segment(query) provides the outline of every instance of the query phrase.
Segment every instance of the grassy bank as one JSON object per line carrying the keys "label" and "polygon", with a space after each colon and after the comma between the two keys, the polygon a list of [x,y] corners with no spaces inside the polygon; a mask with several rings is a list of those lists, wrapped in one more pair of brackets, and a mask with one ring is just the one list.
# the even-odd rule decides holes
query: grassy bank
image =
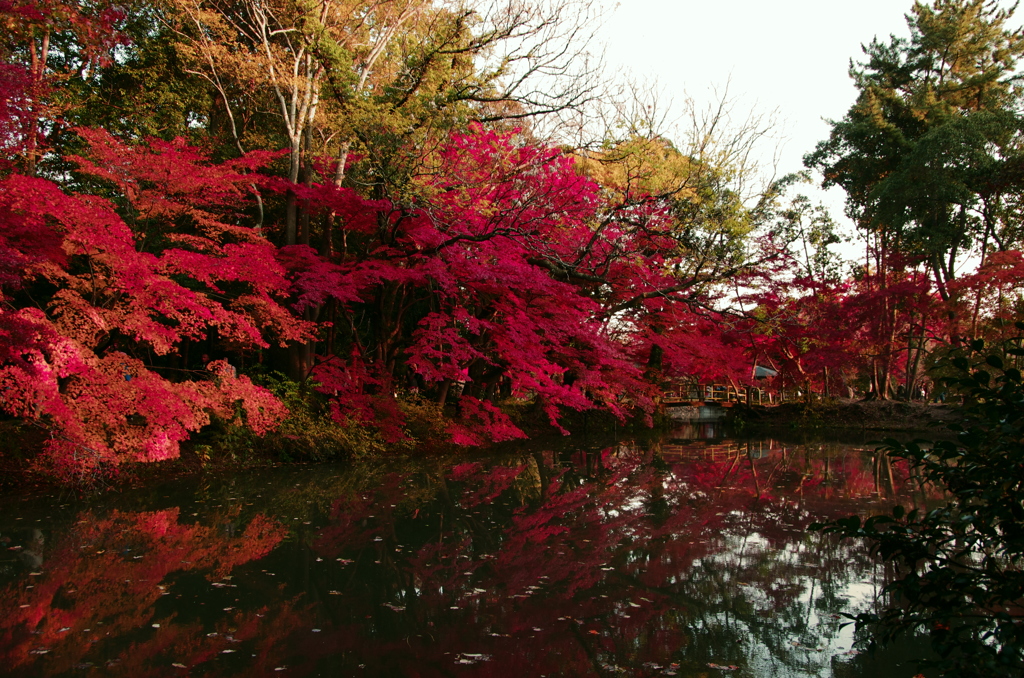
{"label": "grassy bank", "polygon": [[769,408],[737,409],[735,419],[744,430],[762,430],[806,428],[871,431],[927,432],[933,434],[937,431],[945,431],[948,425],[959,420],[961,411],[957,405],[893,401],[866,401],[837,398],[809,403],[789,403]]}

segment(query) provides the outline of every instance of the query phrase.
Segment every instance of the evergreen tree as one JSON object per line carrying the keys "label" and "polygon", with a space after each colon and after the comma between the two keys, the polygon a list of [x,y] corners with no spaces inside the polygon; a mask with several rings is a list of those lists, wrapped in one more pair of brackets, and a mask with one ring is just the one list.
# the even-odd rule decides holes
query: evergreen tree
{"label": "evergreen tree", "polygon": [[1006,204],[1018,199],[1024,188],[1024,178],[1021,174],[1020,135],[1022,129],[1020,77],[1014,69],[1024,49],[1024,33],[1006,28],[1016,6],[1002,9],[993,0],[938,0],[932,5],[916,3],[907,17],[910,39],[891,37],[887,43],[876,39],[864,48],[867,60],[852,66],[850,71],[860,95],[842,120],[833,122],[830,137],[805,158],[806,165],[824,172],[824,186],[841,186],[847,193],[847,212],[874,241],[877,269],[889,268],[895,261],[928,266],[944,299],[951,295],[947,285],[954,277],[957,259],[970,252],[985,254],[990,248],[1007,249],[1018,241],[1016,220]]}

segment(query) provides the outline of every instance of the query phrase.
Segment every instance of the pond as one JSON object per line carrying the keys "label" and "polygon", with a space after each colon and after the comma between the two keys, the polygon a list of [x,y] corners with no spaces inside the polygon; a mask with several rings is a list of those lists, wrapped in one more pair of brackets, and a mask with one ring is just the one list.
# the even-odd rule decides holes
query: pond
{"label": "pond", "polygon": [[0,499],[0,662],[10,676],[743,676],[859,676],[909,678],[918,672],[908,659],[921,649],[911,642],[871,656],[853,649],[853,630],[841,615],[868,609],[891,573],[873,562],[866,547],[805,530],[815,520],[890,508],[904,480],[900,469],[882,465],[865,442],[802,442],[714,438],[716,428],[701,425],[646,442],[567,441],[551,448],[534,443],[478,456],[385,461],[344,466],[288,466],[228,477],[197,477],[91,498],[15,496]]}

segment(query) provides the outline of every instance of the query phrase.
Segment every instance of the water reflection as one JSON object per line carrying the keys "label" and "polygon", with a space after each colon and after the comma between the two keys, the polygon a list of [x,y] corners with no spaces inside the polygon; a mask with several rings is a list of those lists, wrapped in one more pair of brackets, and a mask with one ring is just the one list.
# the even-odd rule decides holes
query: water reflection
{"label": "water reflection", "polygon": [[675,439],[702,440],[717,439],[723,437],[725,424],[720,420],[705,421],[693,420],[691,421],[679,422],[671,435]]}
{"label": "water reflection", "polygon": [[683,431],[657,444],[618,444],[560,451],[528,450],[480,460],[391,462],[352,469],[285,470],[222,481],[185,482],[79,509],[69,505],[56,519],[42,501],[4,504],[0,532],[10,555],[0,573],[0,661],[15,675],[290,675],[687,676],[911,676],[916,672],[896,658],[900,648],[873,664],[851,651],[851,629],[842,629],[840,614],[865,608],[886,579],[862,546],[805,532],[812,521],[870,509],[906,483],[900,468],[881,469],[875,456],[859,447],[836,444],[794,445],[773,441],[707,441]]}

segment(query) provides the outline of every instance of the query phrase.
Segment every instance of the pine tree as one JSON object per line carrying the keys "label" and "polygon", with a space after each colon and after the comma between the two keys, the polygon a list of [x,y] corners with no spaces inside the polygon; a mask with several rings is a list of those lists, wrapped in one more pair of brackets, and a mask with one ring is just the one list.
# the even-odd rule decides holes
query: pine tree
{"label": "pine tree", "polygon": [[1020,169],[1020,134],[1024,124],[1020,111],[1022,92],[1015,65],[1024,52],[1024,32],[1006,28],[1015,8],[1000,8],[992,0],[938,0],[932,5],[916,3],[907,18],[910,39],[891,37],[887,43],[876,39],[863,49],[868,60],[851,66],[850,73],[860,94],[842,121],[833,121],[830,137],[805,158],[806,165],[824,172],[824,186],[839,186],[846,190],[848,213],[874,239],[877,269],[889,267],[895,259],[928,266],[943,297],[948,297],[947,283],[954,278],[957,259],[968,252],[983,253],[989,248],[1007,249],[1014,241],[1015,224],[1005,205],[1024,191]]}

